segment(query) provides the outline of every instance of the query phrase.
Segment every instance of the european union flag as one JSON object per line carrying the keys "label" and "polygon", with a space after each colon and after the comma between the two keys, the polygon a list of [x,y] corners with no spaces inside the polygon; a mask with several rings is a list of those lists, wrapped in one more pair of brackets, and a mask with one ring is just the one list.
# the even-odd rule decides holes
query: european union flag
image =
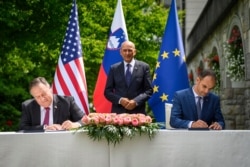
{"label": "european union flag", "polygon": [[165,103],[171,103],[175,92],[179,90],[184,89],[189,87],[188,77],[183,44],[182,37],[179,25],[176,5],[175,0],[172,0],[170,11],[166,25],[158,58],[156,65],[152,83],[153,85],[153,94],[149,101],[149,105],[153,111],[154,116],[157,122],[165,122]]}

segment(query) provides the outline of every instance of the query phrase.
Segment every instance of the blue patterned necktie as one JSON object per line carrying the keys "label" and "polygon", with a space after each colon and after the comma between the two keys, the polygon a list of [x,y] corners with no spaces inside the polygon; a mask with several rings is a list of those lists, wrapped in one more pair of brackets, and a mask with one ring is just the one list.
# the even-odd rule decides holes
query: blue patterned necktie
{"label": "blue patterned necktie", "polygon": [[196,104],[197,109],[198,119],[202,118],[201,117],[201,109],[202,111],[201,105],[201,101],[202,97],[198,96],[198,98],[197,96],[198,100]]}
{"label": "blue patterned necktie", "polygon": [[125,75],[127,85],[129,85],[131,80],[131,70],[130,69],[131,65],[129,64],[126,65],[127,67]]}

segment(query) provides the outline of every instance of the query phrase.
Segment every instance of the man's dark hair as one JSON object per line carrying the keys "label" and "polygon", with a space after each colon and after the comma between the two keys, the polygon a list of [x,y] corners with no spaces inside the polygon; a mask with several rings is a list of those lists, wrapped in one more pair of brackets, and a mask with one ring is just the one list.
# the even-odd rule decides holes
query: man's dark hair
{"label": "man's dark hair", "polygon": [[31,89],[31,88],[39,84],[40,83],[41,83],[47,86],[51,86],[50,85],[44,77],[38,77],[34,79],[30,82],[29,89],[30,91]]}
{"label": "man's dark hair", "polygon": [[198,77],[202,79],[203,78],[207,76],[210,76],[214,78],[216,82],[216,75],[214,71],[209,69],[205,69],[201,71],[198,75]]}

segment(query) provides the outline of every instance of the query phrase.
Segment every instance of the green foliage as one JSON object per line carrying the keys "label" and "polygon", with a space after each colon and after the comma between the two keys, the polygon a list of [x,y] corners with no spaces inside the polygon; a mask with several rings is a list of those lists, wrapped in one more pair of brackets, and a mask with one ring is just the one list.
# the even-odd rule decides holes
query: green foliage
{"label": "green foliage", "polygon": [[[40,76],[46,77],[48,81],[52,82],[54,74],[66,29],[72,2],[71,0],[52,0],[48,1],[38,0],[9,0],[0,2],[0,35],[1,39],[0,46],[0,88],[1,103],[0,106],[0,131],[16,130],[21,109],[21,102],[30,97],[28,89],[29,82],[35,77]],[[114,14],[117,1],[112,0],[100,1],[87,0],[81,1],[77,0],[78,7],[80,30],[82,44],[84,55],[84,61],[90,104],[92,101],[92,96],[105,49],[107,40]],[[135,43],[138,51],[136,57],[150,64],[152,71],[154,70],[156,60],[158,56],[161,38],[165,27],[168,11],[162,6],[156,4],[154,0],[147,0],[143,1],[133,0],[123,0],[122,3],[129,39]],[[11,126],[5,126],[9,120],[13,123]]]}
{"label": "green foliage", "polygon": [[91,139],[95,141],[97,140],[98,141],[104,139],[110,144],[111,143],[115,145],[119,143],[126,137],[131,139],[137,135],[141,135],[140,136],[144,134],[148,135],[149,139],[151,139],[153,138],[160,127],[157,123],[151,123],[142,126],[122,125],[123,126],[108,124],[110,125],[94,125],[96,124],[85,125],[81,127],[78,129],[76,130],[87,130],[87,133],[90,138]]}

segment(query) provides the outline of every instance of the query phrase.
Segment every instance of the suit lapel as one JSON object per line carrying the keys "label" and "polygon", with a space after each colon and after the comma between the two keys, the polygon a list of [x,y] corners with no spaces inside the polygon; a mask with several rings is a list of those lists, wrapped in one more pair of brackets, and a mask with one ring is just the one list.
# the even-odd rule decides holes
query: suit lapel
{"label": "suit lapel", "polygon": [[34,108],[33,106],[32,109],[33,107],[35,112],[33,113],[36,113],[37,116],[34,116],[34,120],[35,118],[34,122],[37,124],[40,124],[41,122],[41,109],[39,104],[34,100],[34,104],[33,102],[34,106],[33,104]]}
{"label": "suit lapel", "polygon": [[[121,62],[117,68],[121,77],[123,78],[124,82],[123,83],[128,87],[129,87],[126,83],[125,73],[124,62],[122,62],[122,64]],[[133,73],[132,71],[131,82],[130,82],[131,84],[133,77],[132,79]]]}
{"label": "suit lapel", "polygon": [[137,60],[135,60],[135,64],[132,72],[131,82],[134,82],[132,81],[136,78],[138,71],[138,70],[140,67],[140,66]]}
{"label": "suit lapel", "polygon": [[196,105],[195,97],[194,96],[193,89],[191,88],[190,87],[188,95],[188,99],[190,104],[188,105],[191,107],[191,111],[193,111],[193,115],[195,116],[195,119],[198,119],[198,115]]}
{"label": "suit lapel", "polygon": [[118,69],[118,70],[120,74],[120,76],[123,76],[125,82],[126,79],[125,78],[125,74],[124,70],[125,72],[124,66],[124,62],[123,62],[119,64]]}

